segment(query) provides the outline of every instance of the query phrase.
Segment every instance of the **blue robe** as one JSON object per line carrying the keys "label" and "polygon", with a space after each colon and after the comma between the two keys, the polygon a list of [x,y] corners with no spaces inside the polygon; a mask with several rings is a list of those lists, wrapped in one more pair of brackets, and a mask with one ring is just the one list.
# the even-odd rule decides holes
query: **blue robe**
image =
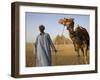
{"label": "blue robe", "polygon": [[42,35],[39,34],[36,39],[35,46],[35,52],[36,54],[35,53],[36,57],[36,66],[51,66],[51,47],[53,44],[53,43],[48,33],[45,33]]}

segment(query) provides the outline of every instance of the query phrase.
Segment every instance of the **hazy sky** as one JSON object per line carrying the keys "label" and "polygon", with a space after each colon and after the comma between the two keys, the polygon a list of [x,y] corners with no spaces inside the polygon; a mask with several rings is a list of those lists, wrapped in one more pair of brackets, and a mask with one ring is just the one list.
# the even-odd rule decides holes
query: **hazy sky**
{"label": "hazy sky", "polygon": [[65,16],[65,18],[69,17],[74,18],[75,24],[75,26],[79,24],[80,25],[86,28],[89,33],[90,22],[89,24],[90,20],[89,21],[90,17],[89,15],[84,15],[70,14],[57,14],[51,13],[53,14],[49,13],[38,13],[26,12],[25,15],[25,30],[26,38],[26,42],[34,42],[36,38],[36,37],[39,33],[38,26],[42,24],[45,26],[45,32],[49,33],[52,39],[57,35],[59,34],[60,36],[62,33],[63,32],[63,35],[66,37],[69,37],[68,32],[65,28],[64,31],[64,33],[63,30],[63,28],[64,26],[58,23],[59,19],[64,18]]}

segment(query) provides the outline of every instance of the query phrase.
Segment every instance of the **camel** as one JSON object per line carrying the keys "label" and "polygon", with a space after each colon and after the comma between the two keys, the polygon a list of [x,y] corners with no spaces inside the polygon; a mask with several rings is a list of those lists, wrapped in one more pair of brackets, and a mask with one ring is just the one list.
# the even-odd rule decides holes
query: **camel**
{"label": "camel", "polygon": [[79,55],[80,57],[79,50],[81,50],[85,59],[83,60],[85,60],[84,63],[87,63],[87,55],[89,48],[89,35],[86,29],[81,26],[78,25],[74,30],[74,23],[75,25],[74,18],[62,18],[64,19],[60,19],[59,22],[61,24],[65,26],[69,32],[69,35],[73,43],[75,51],[77,52],[79,58]]}

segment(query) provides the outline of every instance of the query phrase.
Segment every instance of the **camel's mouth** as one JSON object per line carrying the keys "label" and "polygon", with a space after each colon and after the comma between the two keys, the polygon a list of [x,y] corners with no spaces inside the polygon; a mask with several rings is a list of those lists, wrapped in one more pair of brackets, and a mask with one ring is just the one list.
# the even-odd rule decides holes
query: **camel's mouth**
{"label": "camel's mouth", "polygon": [[65,20],[64,19],[60,19],[59,22],[59,24],[65,25]]}

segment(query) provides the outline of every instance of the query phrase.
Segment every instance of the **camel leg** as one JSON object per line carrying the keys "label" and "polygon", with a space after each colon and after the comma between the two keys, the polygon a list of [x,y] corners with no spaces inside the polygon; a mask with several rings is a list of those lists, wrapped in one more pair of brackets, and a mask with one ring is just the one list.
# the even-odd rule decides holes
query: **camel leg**
{"label": "camel leg", "polygon": [[77,52],[76,46],[77,45],[73,42],[75,52],[76,50]]}
{"label": "camel leg", "polygon": [[79,45],[78,44],[74,45],[77,47],[75,48],[77,53],[78,57],[80,56],[79,51]]}
{"label": "camel leg", "polygon": [[81,50],[83,54],[84,57],[84,50],[81,46]]}
{"label": "camel leg", "polygon": [[87,46],[86,52],[86,56],[88,56],[88,48]]}
{"label": "camel leg", "polygon": [[77,51],[78,56],[80,56],[79,52],[79,48]]}
{"label": "camel leg", "polygon": [[84,49],[84,55],[87,56],[87,53],[88,49],[86,43],[83,49]]}
{"label": "camel leg", "polygon": [[84,54],[83,59],[85,64],[87,64],[88,63],[87,58],[87,46],[86,43],[83,49],[84,49]]}
{"label": "camel leg", "polygon": [[77,60],[78,64],[82,64],[81,58],[79,54],[79,48],[76,48],[76,51],[78,55],[77,56]]}

